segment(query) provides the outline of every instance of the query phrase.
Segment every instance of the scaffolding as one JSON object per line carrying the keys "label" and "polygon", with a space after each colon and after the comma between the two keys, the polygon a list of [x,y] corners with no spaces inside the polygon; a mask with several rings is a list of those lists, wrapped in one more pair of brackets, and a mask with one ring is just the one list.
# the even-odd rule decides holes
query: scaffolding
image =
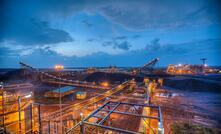
{"label": "scaffolding", "polygon": [[[140,118],[144,120],[148,119],[152,119],[157,121],[158,123],[158,131],[154,132],[152,128],[148,128],[154,133],[163,134],[164,132],[162,118],[161,109],[159,106],[155,106],[146,104],[142,104],[123,102],[117,102],[109,101],[104,104],[100,107],[91,113],[91,114],[84,118],[77,124],[66,132],[66,134],[78,133],[82,134],[93,133],[109,133],[116,134],[120,133],[133,134],[142,134],[146,132],[141,132],[123,129],[119,127],[113,126],[110,125],[110,116],[113,114],[118,114],[121,116],[126,115],[132,117]],[[139,114],[139,112],[124,111],[120,110],[121,105],[122,106],[127,106],[134,107],[137,111],[136,107],[149,108],[154,109],[158,112],[156,116]]]}
{"label": "scaffolding", "polygon": [[0,116],[0,133],[6,134],[7,133],[22,133],[27,134],[35,132],[36,133],[40,133],[41,131],[41,125],[40,108],[40,104],[34,103],[33,103],[31,99],[32,99],[31,94],[26,94],[21,96],[13,95],[12,95],[8,93],[2,89],[1,94],[1,102],[0,109],[1,107]]}

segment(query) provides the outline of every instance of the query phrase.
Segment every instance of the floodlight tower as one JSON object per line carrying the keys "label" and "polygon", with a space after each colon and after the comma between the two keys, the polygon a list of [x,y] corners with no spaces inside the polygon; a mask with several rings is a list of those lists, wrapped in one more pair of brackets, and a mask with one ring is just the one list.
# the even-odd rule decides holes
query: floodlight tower
{"label": "floodlight tower", "polygon": [[205,64],[206,66],[206,60],[208,59],[205,58],[203,58],[199,60],[202,60],[204,66]]}
{"label": "floodlight tower", "polygon": [[[61,88],[60,90],[61,86],[59,82],[59,101],[60,115],[60,120],[61,130],[61,134],[63,133],[63,129],[62,116],[62,101],[61,92]],[[58,77],[61,78],[61,72],[64,68],[64,66],[62,65],[55,65],[55,67],[54,68],[57,73],[58,73]]]}

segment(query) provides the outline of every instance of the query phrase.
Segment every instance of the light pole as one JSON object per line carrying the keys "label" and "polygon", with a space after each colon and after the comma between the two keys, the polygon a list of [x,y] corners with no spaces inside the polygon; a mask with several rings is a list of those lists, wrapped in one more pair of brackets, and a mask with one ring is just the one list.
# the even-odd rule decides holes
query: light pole
{"label": "light pole", "polygon": [[81,120],[83,120],[83,113],[80,113]]}
{"label": "light pole", "polygon": [[[59,101],[60,115],[60,122],[61,130],[61,134],[63,133],[63,129],[62,118],[62,102],[61,95],[60,82],[59,84]],[[55,69],[58,73],[58,77],[61,78],[60,74],[60,70],[61,72],[64,68],[64,66],[62,65],[55,65]]]}
{"label": "light pole", "polygon": [[203,66],[206,64],[206,60],[208,59],[205,58],[203,58],[199,60],[202,60]]}
{"label": "light pole", "polygon": [[83,113],[81,111],[80,115],[81,119],[80,124],[80,134],[84,134],[84,130],[83,117]]}
{"label": "light pole", "polygon": [[2,95],[2,116],[3,114],[2,119],[2,125],[5,131],[4,120],[4,95],[3,82],[0,83],[0,84]]}
{"label": "light pole", "polygon": [[21,96],[18,96],[18,105],[19,119],[19,132],[21,132],[21,111],[20,106],[21,100]]}

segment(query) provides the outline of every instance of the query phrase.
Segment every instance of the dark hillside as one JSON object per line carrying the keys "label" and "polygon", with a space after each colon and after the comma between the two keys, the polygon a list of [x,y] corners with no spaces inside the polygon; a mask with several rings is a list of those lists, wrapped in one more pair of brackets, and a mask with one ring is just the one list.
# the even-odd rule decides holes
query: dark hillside
{"label": "dark hillside", "polygon": [[94,73],[86,77],[85,80],[87,81],[94,82],[92,81],[96,82],[107,81],[113,82],[114,81],[125,82],[123,81],[128,80],[134,78],[137,80],[135,81],[143,81],[143,78],[142,77],[138,77],[127,74],[119,73],[107,73],[101,72],[97,72],[95,73]]}

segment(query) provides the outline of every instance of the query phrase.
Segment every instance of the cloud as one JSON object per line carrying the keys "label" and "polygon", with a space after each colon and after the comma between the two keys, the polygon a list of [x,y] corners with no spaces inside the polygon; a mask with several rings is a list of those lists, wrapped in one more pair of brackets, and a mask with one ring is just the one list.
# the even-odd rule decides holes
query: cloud
{"label": "cloud", "polygon": [[73,38],[66,31],[59,29],[50,27],[50,23],[40,18],[45,15],[44,9],[40,9],[44,6],[36,2],[31,3],[30,1],[18,1],[20,2],[12,1],[6,1],[3,6],[3,8],[1,14],[1,25],[2,29],[0,35],[0,42],[9,41],[13,41],[21,45],[34,45],[51,44],[63,42],[68,42],[73,41]]}
{"label": "cloud", "polygon": [[3,35],[3,39],[1,40],[8,41],[15,41],[18,43],[16,44],[31,45],[51,44],[63,42],[68,42],[73,41],[73,40],[68,33],[62,30],[51,28],[50,28],[48,23],[46,22],[31,18],[18,19],[14,19],[14,17],[12,20],[8,19],[8,21],[7,25],[4,26]]}
{"label": "cloud", "polygon": [[93,42],[97,40],[93,38],[92,38],[88,39],[87,38],[87,42]]}
{"label": "cloud", "polygon": [[83,20],[82,23],[86,25],[86,26],[90,28],[91,27],[94,25],[88,22],[90,21],[86,20]]}
{"label": "cloud", "polygon": [[170,61],[169,59],[171,58],[176,61],[180,60],[182,63],[182,59],[183,57],[183,61],[194,62],[196,63],[196,61],[203,57],[211,57],[211,60],[213,60],[213,62],[217,64],[217,63],[220,64],[220,62],[218,62],[218,57],[220,56],[221,50],[221,45],[220,47],[221,40],[219,39],[215,39],[197,40],[189,42],[182,43],[176,44],[161,44],[159,38],[156,38],[151,41],[151,42],[147,44],[145,48],[137,51],[136,53],[143,53],[143,52],[149,55],[154,55],[162,57],[168,57],[168,59],[164,59]]}
{"label": "cloud", "polygon": [[118,48],[117,49],[125,50],[125,51],[130,49],[131,45],[128,41],[124,41],[120,43],[115,42],[113,46],[114,49]]}
{"label": "cloud", "polygon": [[0,56],[1,58],[13,56],[18,56],[19,51],[8,49],[10,48],[4,47],[0,47]]}
{"label": "cloud", "polygon": [[[197,0],[193,1],[179,0],[181,1],[173,0],[158,1],[154,0],[146,0],[132,1],[124,0],[118,1],[114,0],[106,2],[98,0],[93,1],[93,4],[90,0],[82,1],[69,0],[60,2],[60,1],[41,0],[37,1],[28,1],[25,0],[21,1],[7,1],[3,4],[1,9],[2,13],[1,22],[2,29],[0,35],[0,41],[11,40],[16,41],[20,44],[29,45],[33,45],[50,44],[73,41],[73,39],[65,30],[50,27],[51,18],[63,19],[68,16],[72,16],[78,12],[82,12],[93,15],[101,15],[115,24],[118,24],[128,29],[137,31],[151,29],[174,28],[186,26],[208,25],[213,24],[220,24],[221,21],[220,2],[216,0],[209,1],[207,0]],[[87,20],[83,20],[82,23],[89,27],[94,26]],[[116,37],[116,39],[127,39],[123,37]],[[134,40],[140,36],[134,36]]]}
{"label": "cloud", "polygon": [[[183,43],[177,44],[169,44],[171,43],[164,44],[160,43],[160,39],[158,38],[153,39],[149,44],[148,42],[147,44],[143,50],[141,51],[145,51],[148,54],[156,54],[158,53],[160,55],[170,55],[176,57],[178,55],[182,55],[189,54],[187,53],[191,52],[191,49],[189,49],[196,46],[194,44],[198,41],[192,42]],[[206,40],[203,40],[203,44],[206,44],[205,41]]]}
{"label": "cloud", "polygon": [[106,41],[102,43],[102,46],[106,47],[107,46],[112,46],[114,43],[114,41]]}
{"label": "cloud", "polygon": [[137,39],[141,37],[141,35],[134,35],[130,38],[135,39]]}
{"label": "cloud", "polygon": [[[184,54],[188,52],[188,49],[185,47],[182,46],[185,44],[164,44],[160,43],[160,39],[158,38],[153,39],[149,44],[148,42],[144,49],[147,53],[156,53],[160,52],[166,54],[166,55],[171,54],[175,55]],[[190,47],[189,43],[191,42],[186,43],[189,44],[186,46]]]}
{"label": "cloud", "polygon": [[112,47],[114,49],[118,49],[123,50],[127,51],[125,50],[129,50],[132,45],[127,41],[125,40],[129,37],[127,36],[116,36],[112,38],[111,37],[110,41],[104,41],[102,44],[102,46],[107,47]]}
{"label": "cloud", "polygon": [[[205,25],[216,24],[220,24],[221,16],[221,9],[219,5],[221,4],[219,0],[196,0],[192,1],[180,0],[145,0],[134,1],[122,0],[120,1],[116,0],[106,1],[94,0],[93,3],[89,0],[83,1],[68,0],[61,2],[57,1],[43,2],[43,4],[47,3],[50,6],[48,14],[63,16],[65,17],[69,15],[72,15],[78,12],[84,12],[91,15],[101,15],[115,24],[118,24],[130,30],[142,31],[148,29],[159,29],[166,28],[164,29],[172,28],[192,26]],[[84,23],[89,26],[91,26],[87,19]]]}
{"label": "cloud", "polygon": [[132,46],[128,41],[119,41],[113,40],[111,41],[106,41],[102,43],[102,46],[107,47],[112,47],[114,49],[118,49],[126,51],[130,49]]}
{"label": "cloud", "polygon": [[160,39],[158,38],[153,39],[150,43],[151,44],[147,44],[145,48],[146,50],[153,51],[158,51],[161,47],[160,42],[159,44]]}
{"label": "cloud", "polygon": [[[61,55],[51,50],[46,50],[42,48],[37,49],[29,55],[24,55],[19,58],[16,56],[11,57],[6,55],[10,54],[6,50],[5,47],[2,51],[0,47],[0,52],[4,52],[5,55],[4,58],[0,58],[1,61],[0,64],[1,67],[19,67],[18,61],[21,60],[36,67],[53,67],[54,65],[59,63],[65,65],[65,67],[76,67],[83,66],[81,67],[100,66],[106,66],[110,65],[123,66],[141,66],[150,60],[159,56],[160,60],[159,65],[161,66],[165,66],[169,64],[175,64],[179,63],[190,64],[201,64],[200,58],[207,57],[209,65],[221,65],[220,59],[221,49],[221,39],[195,40],[197,41],[188,42],[180,44],[161,44],[156,38],[147,45],[149,45],[154,42],[160,46],[159,49],[145,48],[138,50],[132,50],[122,53],[114,55],[102,52],[96,52],[80,57],[72,56],[70,57]],[[14,62],[8,62],[8,60],[12,61]],[[41,60],[44,59],[44,62]],[[154,50],[156,51],[149,51]]]}
{"label": "cloud", "polygon": [[130,1],[125,4],[124,5],[125,1],[120,1],[107,4],[102,6],[100,10],[104,16],[113,21],[124,26],[129,29],[134,30],[155,29],[166,28],[164,29],[170,28],[174,28],[186,26],[208,25],[213,24],[220,24],[221,15],[220,12],[219,1],[210,1],[206,0],[194,1],[183,1],[185,0],[178,1],[174,0],[170,1],[167,0],[163,1],[158,1],[150,0],[146,1]]}
{"label": "cloud", "polygon": [[116,40],[124,40],[128,38],[127,36],[117,36],[112,39]]}
{"label": "cloud", "polygon": [[[133,1],[123,0],[119,1],[117,0],[107,1],[95,0],[92,2],[89,0],[82,1],[68,0],[60,2],[59,0],[38,0],[36,1],[22,0],[20,1],[6,1],[4,5],[0,4],[1,8],[0,21],[1,28],[0,33],[0,45],[4,42],[15,42],[13,45],[17,46],[32,47],[32,49],[22,50],[14,50],[10,47],[2,49],[0,52],[7,56],[20,53],[18,54],[22,56],[30,56],[30,61],[34,53],[38,52],[38,49],[43,49],[44,46],[46,50],[42,52],[45,57],[41,57],[44,59],[48,59],[46,55],[50,56],[61,57],[57,59],[64,60],[61,58],[68,58],[53,52],[53,47],[58,46],[59,52],[66,53],[65,50],[72,54],[78,51],[78,53],[84,53],[84,56],[88,54],[94,49],[94,52],[100,51],[104,52],[105,47],[110,47],[114,54],[119,54],[118,58],[121,56],[127,59],[126,54],[129,58],[133,58],[132,54],[135,53],[135,58],[146,59],[146,57],[154,57],[160,55],[165,55],[165,57],[173,59],[174,54],[178,55],[177,60],[182,59],[183,55],[194,55],[196,59],[200,56],[206,55],[209,57],[213,56],[212,59],[218,59],[214,56],[220,48],[219,44],[215,47],[216,42],[211,40],[206,41],[206,40],[183,43],[184,44],[162,44],[160,40],[157,38],[147,44],[145,48],[134,51],[130,50],[132,42],[141,37],[141,34],[147,36],[152,35],[147,38],[158,37],[152,30],[174,28],[187,27],[192,27],[202,25],[220,24],[220,2],[215,0],[196,0],[192,1],[180,0],[164,0],[160,1],[156,0],[145,0]],[[104,41],[101,48],[94,43],[90,44],[95,44],[92,49],[88,47],[86,52],[85,50],[85,46],[82,47],[83,44],[89,44],[81,40],[77,43],[73,45],[72,43],[74,40],[72,36],[77,31],[75,28],[73,33],[68,33],[63,26],[69,26],[78,18],[82,27],[82,23],[88,27],[94,24],[85,35],[84,31],[78,32],[82,38],[86,37],[95,37],[97,31],[102,36],[95,41]],[[205,35],[200,38],[210,37],[216,32],[208,29]],[[108,54],[107,58],[116,62],[117,57]],[[142,31],[146,29],[148,34],[143,34],[136,31]],[[78,13],[80,13],[83,17],[87,16],[91,16],[93,17],[79,18]],[[106,27],[110,28],[113,33],[108,33]],[[93,42],[95,39],[88,39],[87,42]],[[99,25],[101,29],[95,29],[97,28],[95,24]],[[136,40],[139,43],[143,46],[142,41]],[[72,45],[74,49],[70,49],[68,45]],[[71,64],[75,60],[69,59]],[[94,34],[94,36],[88,36],[88,34]],[[97,53],[94,57],[100,57]],[[75,19],[68,19],[70,18],[74,16]],[[102,23],[105,21],[110,21],[107,23]],[[89,59],[87,55],[84,59]],[[57,25],[57,19],[60,23]],[[75,24],[79,24],[78,20]],[[116,30],[112,30],[115,28],[119,28]],[[63,46],[66,42],[67,46]],[[105,52],[100,55],[105,55]],[[135,33],[130,34],[131,31]],[[115,27],[112,29],[109,27]],[[158,34],[163,36],[163,34]]]}

